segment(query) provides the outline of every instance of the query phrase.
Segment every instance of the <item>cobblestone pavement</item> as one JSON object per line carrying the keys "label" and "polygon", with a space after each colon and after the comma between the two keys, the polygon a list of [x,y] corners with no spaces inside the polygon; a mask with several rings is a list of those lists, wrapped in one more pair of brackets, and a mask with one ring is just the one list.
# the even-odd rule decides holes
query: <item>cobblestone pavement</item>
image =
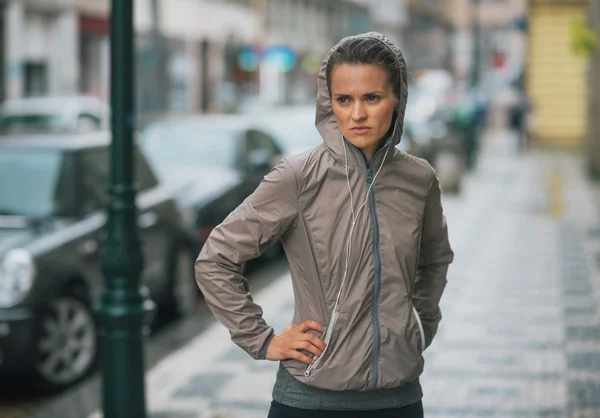
{"label": "cobblestone pavement", "polygon": [[[426,418],[600,418],[600,315],[597,307],[600,296],[600,274],[598,268],[600,245],[597,209],[578,157],[550,152],[539,152],[523,157],[511,154],[510,136],[497,134],[489,138],[477,170],[467,181],[460,196],[445,198],[445,208],[456,259],[450,270],[447,290],[442,300],[443,321],[435,341],[425,354],[426,364],[422,378]],[[216,324],[155,366],[147,376],[147,392],[149,415],[154,418],[266,418],[277,365],[270,362],[257,362],[231,343],[227,331]],[[293,302],[289,276],[285,275],[254,296],[264,309],[267,320],[280,332],[292,318]]]}

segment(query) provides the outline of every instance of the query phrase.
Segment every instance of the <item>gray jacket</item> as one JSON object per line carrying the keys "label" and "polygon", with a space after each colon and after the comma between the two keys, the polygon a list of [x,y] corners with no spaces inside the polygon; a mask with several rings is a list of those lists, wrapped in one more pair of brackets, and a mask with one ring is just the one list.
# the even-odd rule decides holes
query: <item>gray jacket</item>
{"label": "gray jacket", "polygon": [[264,358],[274,330],[262,319],[262,311],[249,294],[242,266],[245,261],[257,257],[269,246],[281,239],[289,262],[295,298],[294,326],[308,319],[324,324],[326,331],[321,337],[327,342],[326,350],[313,367],[292,359],[283,361],[284,366],[298,381],[314,387],[332,390],[368,390],[397,387],[418,378],[423,369],[422,351],[431,344],[441,318],[439,302],[445,286],[448,266],[453,260],[440,198],[440,187],[434,171],[427,162],[398,150],[407,98],[406,65],[401,52],[381,34],[368,33],[386,44],[397,55],[402,71],[402,95],[393,133],[367,166],[360,151],[344,140],[337,126],[325,77],[325,70],[331,51],[323,63],[319,76],[316,123],[324,142],[312,150],[282,161],[264,178],[259,187],[212,232],[196,261],[196,279],[208,305],[218,320],[230,331],[232,340],[256,359]]}

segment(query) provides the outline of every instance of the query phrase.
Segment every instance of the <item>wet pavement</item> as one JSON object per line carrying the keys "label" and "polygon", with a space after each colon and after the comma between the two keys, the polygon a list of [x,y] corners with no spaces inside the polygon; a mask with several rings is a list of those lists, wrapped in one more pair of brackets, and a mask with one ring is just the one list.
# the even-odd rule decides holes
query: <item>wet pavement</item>
{"label": "wet pavement", "polygon": [[[456,259],[450,269],[447,289],[442,299],[443,319],[436,339],[425,353],[425,372],[422,377],[426,418],[600,418],[600,239],[598,190],[585,179],[581,158],[575,154],[553,151],[537,151],[526,156],[515,155],[512,136],[498,132],[488,137],[476,171],[468,178],[460,196],[445,196],[444,205]],[[277,367],[276,363],[254,360],[230,342],[228,331],[211,321],[198,336],[182,341],[179,349],[161,358],[147,374],[148,416],[155,418],[266,418]],[[279,332],[289,323],[294,310],[289,274],[283,271],[254,295],[263,307],[267,321]],[[55,403],[53,412],[42,411],[34,417],[52,418],[75,404]],[[84,410],[89,410],[99,396],[90,394],[94,399]],[[88,418],[98,418],[102,415],[95,411]]]}

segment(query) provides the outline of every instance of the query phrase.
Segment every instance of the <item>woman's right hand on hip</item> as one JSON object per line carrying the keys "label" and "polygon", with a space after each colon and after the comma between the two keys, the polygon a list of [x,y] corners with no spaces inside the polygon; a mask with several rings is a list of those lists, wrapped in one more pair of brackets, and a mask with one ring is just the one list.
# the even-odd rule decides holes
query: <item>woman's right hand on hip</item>
{"label": "woman's right hand on hip", "polygon": [[317,356],[321,356],[325,348],[325,344],[321,339],[306,331],[313,330],[323,333],[323,326],[316,321],[308,320],[296,326],[290,325],[280,334],[273,337],[267,349],[266,360],[279,361],[289,359],[295,359],[300,361],[309,365],[316,361],[297,350],[304,350]]}

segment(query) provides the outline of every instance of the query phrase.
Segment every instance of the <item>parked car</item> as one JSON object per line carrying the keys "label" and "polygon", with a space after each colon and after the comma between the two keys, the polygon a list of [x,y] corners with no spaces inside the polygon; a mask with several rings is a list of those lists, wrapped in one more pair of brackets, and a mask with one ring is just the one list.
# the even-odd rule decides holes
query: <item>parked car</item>
{"label": "parked car", "polygon": [[70,96],[66,97],[31,97],[7,100],[0,105],[0,135],[8,135],[20,133],[85,133],[108,130],[110,125],[110,108],[107,103],[97,98],[89,96]]}
{"label": "parked car", "polygon": [[[274,138],[245,118],[233,115],[188,116],[157,122],[146,127],[140,137],[140,147],[160,175],[161,180],[171,187],[181,209],[185,214],[184,219],[190,230],[194,230],[197,238],[202,242],[206,240],[214,227],[221,223],[229,213],[256,189],[262,179],[281,158],[282,151]],[[267,257],[276,256],[281,250],[274,246],[266,253]]]}
{"label": "parked car", "polygon": [[315,125],[315,119],[316,111],[315,106],[309,105],[295,105],[275,108],[258,116],[261,125],[267,130],[272,133],[282,147],[285,155],[289,156],[301,153],[315,147],[323,142],[321,137]]}
{"label": "parked car", "polygon": [[446,118],[445,112],[440,112],[435,98],[430,96],[428,92],[423,90],[416,86],[409,86],[409,97],[406,109],[403,138],[398,148],[425,159],[433,166],[440,181],[440,185],[444,191],[457,192],[460,188],[463,175],[466,171],[464,149],[461,136],[452,126]]}
{"label": "parked car", "polygon": [[[0,376],[31,371],[36,381],[45,389],[61,389],[78,381],[92,369],[97,356],[96,326],[91,306],[98,299],[105,282],[101,269],[100,253],[105,233],[110,133],[98,133],[89,135],[53,136],[44,135],[3,139],[0,143],[0,227],[0,323],[4,331],[0,336]],[[159,182],[142,154],[135,150],[136,178],[139,189],[137,200],[139,233],[145,264],[141,279],[144,289],[157,303],[159,308],[172,309],[184,315],[196,308],[198,294],[192,271],[195,250],[180,223],[176,205],[166,189]]]}

